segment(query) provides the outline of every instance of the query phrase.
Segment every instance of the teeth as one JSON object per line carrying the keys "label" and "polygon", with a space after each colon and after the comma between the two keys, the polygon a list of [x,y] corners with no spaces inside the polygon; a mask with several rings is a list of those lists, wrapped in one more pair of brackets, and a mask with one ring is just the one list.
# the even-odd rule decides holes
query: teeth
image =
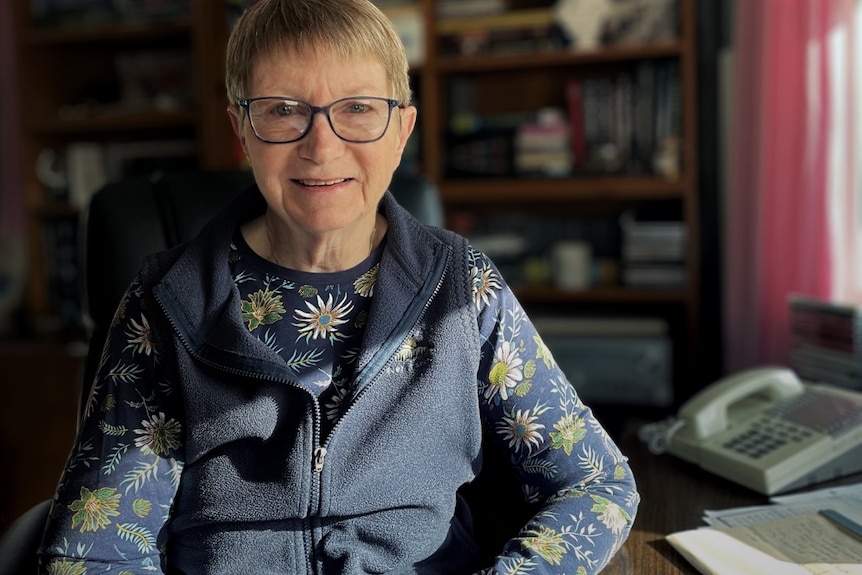
{"label": "teeth", "polygon": [[300,183],[307,186],[324,186],[333,185],[347,181],[346,177],[345,179],[339,179],[323,181],[319,181],[299,180]]}

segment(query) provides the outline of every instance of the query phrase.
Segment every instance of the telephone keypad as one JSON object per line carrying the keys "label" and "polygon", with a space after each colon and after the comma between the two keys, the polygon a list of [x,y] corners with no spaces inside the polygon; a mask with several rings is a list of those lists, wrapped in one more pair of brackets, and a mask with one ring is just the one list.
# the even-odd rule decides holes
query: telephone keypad
{"label": "telephone keypad", "polygon": [[752,425],[725,442],[722,447],[753,459],[759,459],[767,456],[790,443],[800,443],[811,437],[811,431],[787,421],[766,416],[755,421]]}

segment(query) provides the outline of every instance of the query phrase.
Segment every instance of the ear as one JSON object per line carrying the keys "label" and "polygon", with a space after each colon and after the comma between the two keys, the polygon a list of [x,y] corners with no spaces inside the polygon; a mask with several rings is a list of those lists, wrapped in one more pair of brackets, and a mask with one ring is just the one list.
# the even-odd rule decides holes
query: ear
{"label": "ear", "polygon": [[244,124],[240,115],[243,112],[235,105],[228,105],[227,110],[233,130],[242,147],[244,154],[248,157],[248,152],[244,127]]}
{"label": "ear", "polygon": [[403,151],[411,134],[415,127],[418,112],[415,106],[410,105],[404,108],[398,108],[400,116],[400,125],[399,140],[397,150],[400,156]]}

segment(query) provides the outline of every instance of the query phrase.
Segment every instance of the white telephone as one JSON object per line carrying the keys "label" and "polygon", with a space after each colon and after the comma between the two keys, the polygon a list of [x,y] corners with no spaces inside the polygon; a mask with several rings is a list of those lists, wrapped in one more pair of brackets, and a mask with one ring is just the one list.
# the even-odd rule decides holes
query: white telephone
{"label": "white telephone", "polygon": [[862,470],[862,393],[824,384],[802,383],[791,369],[776,367],[765,367],[745,371],[719,381],[703,390],[680,408],[677,422],[665,438],[667,451],[692,462],[711,472],[768,495],[788,491]]}

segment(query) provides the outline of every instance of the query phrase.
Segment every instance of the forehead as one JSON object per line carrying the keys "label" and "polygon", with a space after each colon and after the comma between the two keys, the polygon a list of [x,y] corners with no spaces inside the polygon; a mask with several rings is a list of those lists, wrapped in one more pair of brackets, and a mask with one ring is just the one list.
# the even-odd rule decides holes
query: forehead
{"label": "forehead", "polygon": [[253,96],[272,95],[283,95],[312,100],[324,96],[334,98],[354,95],[391,96],[388,79],[384,66],[372,57],[351,56],[346,58],[331,51],[311,50],[299,51],[281,50],[260,56],[254,65],[250,88]]}

